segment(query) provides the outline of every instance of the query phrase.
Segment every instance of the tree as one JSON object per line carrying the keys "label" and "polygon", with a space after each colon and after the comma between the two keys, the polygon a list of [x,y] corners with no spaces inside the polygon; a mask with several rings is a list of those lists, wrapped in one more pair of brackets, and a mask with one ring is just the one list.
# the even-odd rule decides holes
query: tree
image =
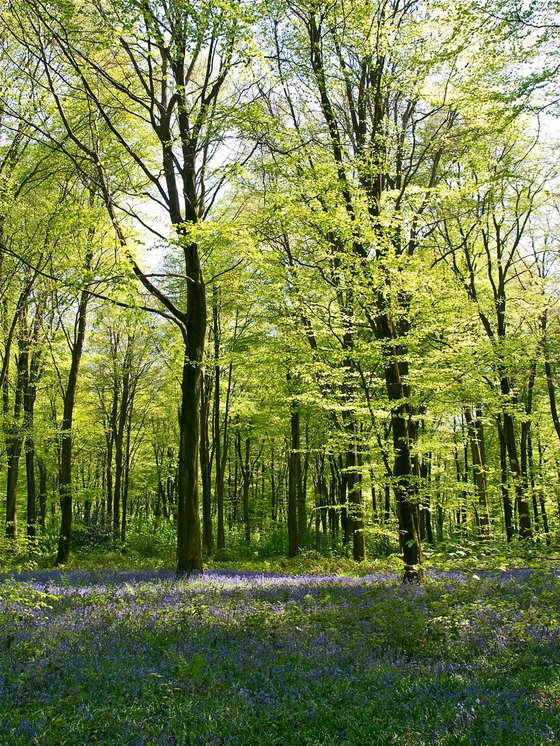
{"label": "tree", "polygon": [[[80,6],[60,4],[51,9],[33,1],[23,5],[15,33],[43,68],[45,79],[67,139],[74,149],[73,164],[89,179],[106,206],[120,244],[138,281],[162,306],[158,311],[179,326],[184,344],[179,456],[177,569],[181,572],[202,569],[198,494],[198,463],[201,373],[206,326],[206,293],[200,257],[198,225],[206,220],[224,178],[218,173],[212,182],[211,160],[224,136],[227,106],[220,102],[226,79],[244,47],[239,35],[244,21],[242,6],[208,0],[188,4],[178,0],[164,6],[154,2],[122,3],[117,0],[106,5]],[[142,270],[134,257],[121,215],[131,213],[141,227],[148,225],[140,210],[121,205],[121,198],[130,188],[155,202],[159,214],[163,209],[172,230],[171,242],[183,257],[182,298],[155,284],[153,276]],[[114,183],[111,157],[127,164],[123,184]],[[160,236],[157,219],[147,227]],[[132,124],[142,133],[139,137],[130,137]],[[72,80],[72,103],[68,95],[67,80]],[[80,99],[83,112],[76,112],[76,99]]]}
{"label": "tree", "polygon": [[[493,156],[490,144],[484,168],[472,175],[473,196],[470,209],[444,220],[439,229],[445,241],[445,257],[477,311],[482,328],[491,345],[494,357],[493,366],[502,400],[501,412],[498,421],[501,441],[506,452],[514,486],[520,538],[530,538],[532,534],[529,504],[527,499],[526,458],[521,458],[526,451],[528,429],[522,426],[521,455],[515,430],[515,414],[518,398],[514,369],[519,366],[521,355],[515,349],[515,361],[507,352],[512,343],[508,328],[511,287],[523,287],[522,275],[527,269],[523,246],[523,241],[531,226],[530,221],[542,202],[544,189],[549,176],[521,170],[525,159],[513,145],[499,145]],[[533,386],[536,369],[532,363],[527,366],[528,390],[526,417],[531,415]],[[511,508],[505,493],[506,529],[510,540],[513,532]],[[465,179],[461,176],[464,202],[465,198]]]}

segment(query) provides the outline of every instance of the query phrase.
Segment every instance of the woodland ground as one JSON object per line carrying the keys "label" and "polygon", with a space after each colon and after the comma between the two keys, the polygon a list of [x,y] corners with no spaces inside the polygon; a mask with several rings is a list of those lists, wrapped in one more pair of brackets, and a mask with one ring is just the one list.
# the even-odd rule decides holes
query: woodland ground
{"label": "woodland ground", "polygon": [[302,573],[307,569],[348,572],[353,566],[345,560],[298,559],[295,563],[272,562],[252,570],[213,569],[198,576],[177,578],[169,569],[105,569],[27,570],[0,575],[0,743],[8,745],[35,744],[299,744],[303,745],[356,744],[539,744],[560,742],[560,568],[553,558],[539,569],[504,567],[474,571],[474,562],[458,554],[464,569],[432,569],[424,586],[402,586],[391,562],[367,564],[361,577]]}

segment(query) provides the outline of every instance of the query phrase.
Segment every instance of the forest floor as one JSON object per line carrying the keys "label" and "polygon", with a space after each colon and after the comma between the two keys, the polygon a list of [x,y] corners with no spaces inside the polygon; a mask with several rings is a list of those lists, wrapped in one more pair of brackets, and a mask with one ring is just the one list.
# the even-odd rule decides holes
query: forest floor
{"label": "forest floor", "polygon": [[545,570],[526,568],[470,571],[432,570],[424,586],[403,585],[390,565],[362,577],[216,569],[197,576],[179,578],[167,569],[97,569],[35,570],[0,575],[0,743],[15,746],[23,744],[260,744],[288,746],[394,744],[539,744],[560,742],[560,569],[553,563]]}

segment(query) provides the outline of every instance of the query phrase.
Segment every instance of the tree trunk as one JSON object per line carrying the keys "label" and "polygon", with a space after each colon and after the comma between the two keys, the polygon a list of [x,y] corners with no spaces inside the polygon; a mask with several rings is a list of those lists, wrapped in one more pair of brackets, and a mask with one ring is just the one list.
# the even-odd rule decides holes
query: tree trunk
{"label": "tree trunk", "polygon": [[[61,520],[56,565],[65,564],[69,559],[72,527],[73,499],[72,490],[72,427],[79,368],[83,350],[86,332],[87,310],[90,296],[87,290],[82,290],[80,297],[76,321],[76,332],[71,351],[71,364],[66,388],[63,395],[63,414],[61,428],[59,480],[59,490],[61,510]],[[88,253],[85,268],[87,272],[91,266],[92,254]],[[91,234],[89,241],[94,240]]]}
{"label": "tree trunk", "polygon": [[[386,365],[385,372],[386,385],[390,402],[395,402],[391,409],[391,419],[394,451],[393,486],[395,496],[401,548],[404,562],[403,582],[417,582],[422,579],[422,565],[423,559],[418,526],[418,501],[411,454],[411,449],[416,433],[415,425],[411,418],[409,403],[410,392],[407,384],[408,376],[408,363],[403,359],[405,351],[401,345],[395,345],[393,359]],[[391,334],[387,330],[384,338],[390,339]]]}
{"label": "tree trunk", "polygon": [[370,463],[369,469],[370,481],[370,490],[371,498],[372,512],[373,522],[377,523],[379,518],[378,513],[377,496],[375,484],[375,477],[373,468]]}
{"label": "tree trunk", "polygon": [[303,461],[300,454],[300,467],[301,473],[299,482],[298,503],[297,509],[298,519],[298,548],[300,549],[306,546],[307,528],[307,491],[309,468],[309,421],[306,419],[305,432],[305,445]]}
{"label": "tree trunk", "polygon": [[[220,354],[221,331],[219,321],[218,294],[218,287],[214,282],[212,300],[213,337],[214,343],[214,399],[213,422],[213,433],[215,453],[215,483],[217,510],[217,549],[225,549],[224,502],[224,483],[225,461],[227,457],[227,446],[225,442],[222,457],[222,440],[220,408],[221,393],[220,388],[221,377]],[[230,382],[231,380],[231,364],[230,366]],[[224,431],[227,425],[224,421]]]}
{"label": "tree trunk", "polygon": [[553,372],[548,350],[547,339],[547,314],[545,311],[541,317],[542,335],[542,345],[545,368],[545,374],[547,382],[547,388],[549,396],[550,409],[555,431],[560,441],[560,420],[557,407],[555,383],[554,384]]}
{"label": "tree trunk", "polygon": [[514,489],[519,522],[519,539],[531,538],[532,534],[529,504],[525,493],[523,476],[521,471],[516,442],[513,418],[509,412],[503,412],[502,417],[503,431],[503,435],[508,456],[509,464],[513,482]]}
{"label": "tree trunk", "polygon": [[[128,421],[126,429],[126,439],[124,457],[123,486],[122,487],[122,506],[121,529],[121,541],[124,546],[126,540],[128,501],[130,478],[131,456],[131,442],[132,420],[134,399],[131,395],[130,405],[128,415]],[[149,514],[148,509],[145,513]]]}
{"label": "tree trunk", "polygon": [[365,546],[362,487],[357,438],[358,433],[354,416],[350,415],[347,432],[350,439],[346,449],[345,460],[345,472],[348,506],[348,517],[349,533],[352,538],[352,553],[354,561],[361,561],[365,559]]}
{"label": "tree trunk", "polygon": [[276,488],[275,465],[275,444],[273,438],[271,445],[271,457],[270,470],[271,506],[271,520],[276,523],[277,517],[277,503]]}
{"label": "tree trunk", "polygon": [[245,452],[243,457],[241,445],[241,434],[238,429],[237,436],[237,451],[242,481],[242,511],[245,537],[245,541],[249,546],[251,539],[250,501],[249,503],[251,481],[252,477],[252,469],[250,461],[250,455],[251,441],[250,437],[245,437]]}
{"label": "tree trunk", "polygon": [[47,503],[47,469],[43,459],[38,457],[39,485],[38,497],[39,499],[39,522],[42,529],[45,529],[46,525]]}
{"label": "tree trunk", "polygon": [[513,538],[514,534],[513,519],[513,509],[510,496],[508,482],[508,470],[507,449],[503,432],[501,417],[498,420],[498,430],[500,450],[501,484],[502,498],[504,510],[504,517],[507,541],[510,542]]}
{"label": "tree trunk", "polygon": [[35,449],[33,435],[27,435],[25,442],[26,475],[27,483],[27,535],[29,540],[34,541],[36,534],[37,514],[36,503],[35,455]]}
{"label": "tree trunk", "polygon": [[422,481],[424,495],[421,508],[421,526],[423,530],[422,540],[425,537],[429,544],[433,546],[434,542],[433,531],[431,517],[431,467],[432,453],[427,453],[423,458],[420,467],[420,474]]}
{"label": "tree trunk", "polygon": [[468,406],[464,406],[464,415],[467,426],[467,434],[471,450],[471,458],[473,466],[473,478],[475,490],[478,501],[478,519],[479,535],[481,539],[488,539],[490,531],[490,524],[488,508],[488,493],[486,473],[487,469],[484,442],[484,434],[482,421],[479,412],[473,417],[472,409]]}
{"label": "tree trunk", "polygon": [[6,426],[7,481],[6,485],[6,538],[15,539],[17,535],[17,493],[19,469],[19,465],[24,437],[23,429],[24,423],[21,419],[24,397],[25,382],[27,377],[29,349],[25,319],[24,313],[21,318],[21,331],[18,343],[18,349],[15,392],[12,418]]}
{"label": "tree trunk", "polygon": [[[121,382],[117,381],[118,374],[117,365],[115,360],[115,389],[117,396],[116,416],[112,422],[114,446],[115,450],[115,461],[113,503],[113,532],[115,540],[122,539],[122,518],[126,522],[124,505],[122,506],[125,451],[124,447],[125,443],[126,427],[131,401],[131,369],[133,357],[134,335],[130,333],[127,336],[126,346],[124,354],[121,374],[122,378]],[[118,342],[115,346],[115,357],[118,353]]]}
{"label": "tree trunk", "polygon": [[195,360],[186,355],[183,365],[182,394],[179,423],[180,427],[177,509],[177,573],[202,571],[203,567],[199,507],[198,478],[198,458],[200,401],[201,393],[201,359]]}
{"label": "tree trunk", "polygon": [[202,381],[200,424],[201,433],[200,442],[200,461],[202,492],[202,510],[203,514],[202,541],[205,552],[209,555],[213,552],[214,544],[211,509],[211,484],[212,470],[209,431],[210,407],[210,398],[212,387],[212,376],[204,373]]}
{"label": "tree trunk", "polygon": [[[180,445],[178,467],[177,560],[177,572],[203,571],[202,541],[200,521],[198,476],[200,432],[200,410],[202,375],[207,317],[206,292],[198,244],[188,242],[185,236],[184,255],[187,279],[186,288],[187,301],[182,328],[185,348],[182,374],[180,422]],[[188,222],[194,225],[198,220],[196,188],[193,181],[196,170],[193,157],[192,161],[187,159],[183,176],[186,200],[186,217]],[[175,184],[175,170],[172,162],[166,166],[166,174],[169,184]],[[180,224],[185,219],[178,213],[171,216],[180,236],[182,232]],[[182,130],[187,131],[184,119],[180,117]]]}
{"label": "tree trunk", "polygon": [[17,491],[19,467],[22,445],[22,440],[21,435],[15,432],[15,426],[11,424],[10,428],[11,432],[7,439],[6,449],[7,457],[6,507],[6,537],[9,539],[15,539],[17,535]]}
{"label": "tree trunk", "polygon": [[25,373],[23,400],[25,440],[24,440],[27,484],[27,536],[32,543],[36,535],[37,513],[37,495],[35,473],[34,411],[37,392],[37,382],[40,376],[41,360],[41,352],[39,348],[39,333],[42,322],[42,309],[40,306],[36,312],[32,340],[32,348],[28,353],[28,367]]}
{"label": "tree trunk", "polygon": [[299,547],[298,526],[298,517],[297,513],[299,496],[301,489],[301,470],[300,447],[300,417],[296,402],[292,400],[290,407],[290,420],[291,430],[290,449],[288,463],[288,514],[287,518],[288,528],[288,556],[293,557],[296,555]]}

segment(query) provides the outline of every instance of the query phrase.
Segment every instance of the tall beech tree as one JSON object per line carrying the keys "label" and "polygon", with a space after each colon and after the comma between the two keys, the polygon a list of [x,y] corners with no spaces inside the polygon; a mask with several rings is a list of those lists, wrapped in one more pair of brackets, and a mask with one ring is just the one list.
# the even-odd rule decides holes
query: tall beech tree
{"label": "tall beech tree", "polygon": [[[181,388],[177,540],[177,571],[201,570],[202,564],[198,490],[198,462],[201,378],[206,326],[206,296],[200,251],[200,224],[206,220],[224,179],[224,173],[211,174],[210,163],[225,135],[226,106],[221,103],[226,79],[245,49],[240,31],[244,22],[242,4],[208,0],[185,2],[177,0],[165,5],[155,2],[113,2],[87,6],[69,3],[49,6],[34,1],[23,3],[19,29],[21,41],[40,62],[66,136],[75,151],[74,164],[89,178],[106,205],[120,244],[136,278],[160,306],[155,309],[179,326],[184,344]],[[143,270],[134,256],[123,216],[132,215],[140,226],[167,240],[158,218],[163,211],[171,229],[171,241],[183,258],[182,293],[178,298],[149,272]],[[155,204],[159,216],[152,220],[123,196],[132,190]],[[125,178],[118,183],[111,172],[116,158],[126,165]],[[86,133],[74,106],[81,99],[88,122]]]}
{"label": "tall beech tree", "polygon": [[[394,457],[392,484],[396,499],[406,579],[416,579],[420,572],[421,554],[418,524],[417,474],[413,451],[418,432],[410,387],[407,339],[410,329],[410,295],[399,279],[399,267],[404,268],[417,249],[423,213],[438,179],[438,167],[455,120],[454,108],[445,101],[445,90],[439,99],[425,97],[425,87],[432,70],[413,52],[417,5],[396,0],[386,3],[356,1],[349,3],[287,3],[288,23],[283,22],[278,15],[271,18],[271,34],[275,44],[279,86],[274,98],[280,100],[292,134],[287,143],[285,134],[265,138],[272,153],[297,151],[299,163],[285,167],[284,178],[296,177],[299,190],[306,174],[309,192],[300,196],[316,215],[315,221],[323,234],[342,321],[342,344],[346,351],[346,388],[352,383],[355,312],[359,308],[383,352],[386,393],[389,398]],[[348,447],[343,488],[348,490],[350,502],[361,503],[354,417],[349,410],[344,419]],[[350,514],[350,521],[359,521],[352,529],[355,538],[361,533],[361,518]],[[308,101],[304,101],[294,82],[303,80]]]}

